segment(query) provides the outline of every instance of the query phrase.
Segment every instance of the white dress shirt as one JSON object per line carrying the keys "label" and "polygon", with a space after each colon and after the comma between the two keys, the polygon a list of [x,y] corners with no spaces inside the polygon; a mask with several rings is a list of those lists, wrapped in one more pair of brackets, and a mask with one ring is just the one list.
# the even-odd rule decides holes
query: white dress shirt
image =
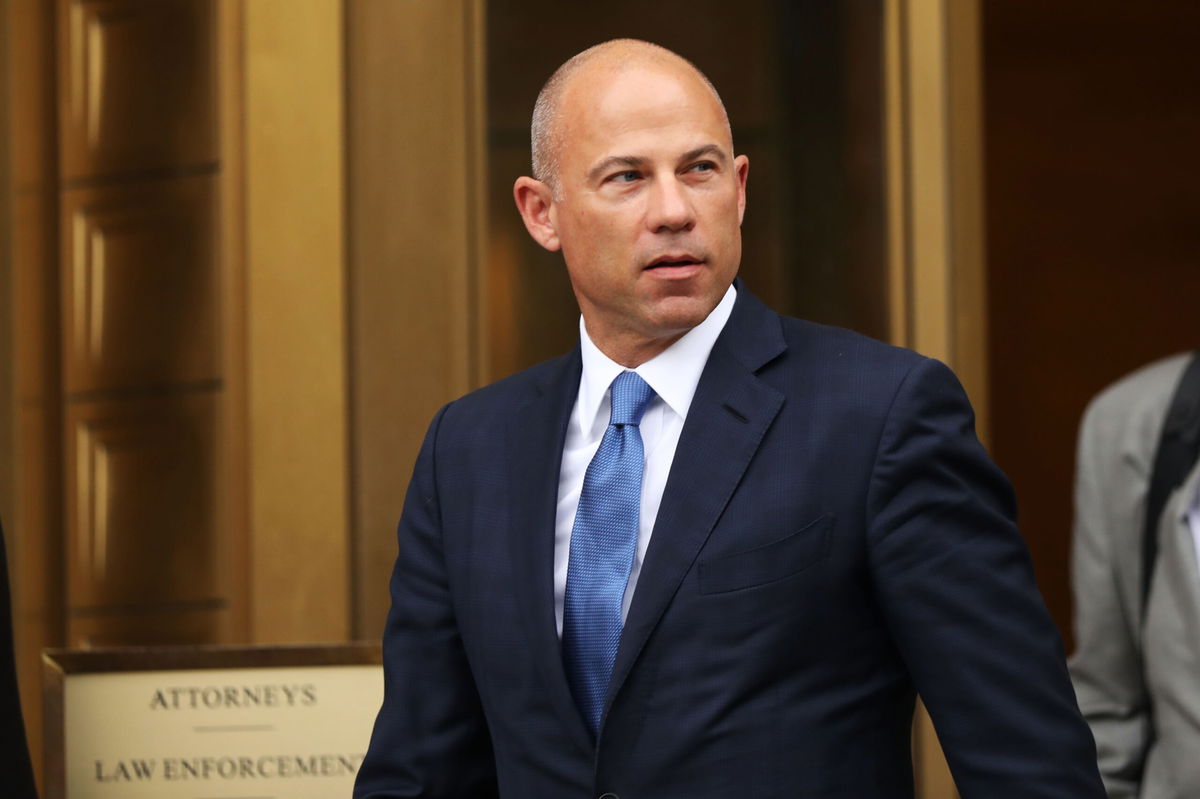
{"label": "white dress shirt", "polygon": [[[720,302],[706,319],[657,356],[633,369],[655,392],[640,424],[645,458],[637,548],[623,602],[622,619],[626,618],[655,522],[679,437],[703,370],[713,346],[731,314],[737,293],[731,285]],[[610,419],[610,384],[626,368],[606,357],[590,339],[581,316],[580,323],[582,370],[578,396],[569,422],[563,450],[558,493],[554,558],[554,584],[557,627],[560,638],[562,633],[564,601],[572,530],[586,469],[598,449]]]}

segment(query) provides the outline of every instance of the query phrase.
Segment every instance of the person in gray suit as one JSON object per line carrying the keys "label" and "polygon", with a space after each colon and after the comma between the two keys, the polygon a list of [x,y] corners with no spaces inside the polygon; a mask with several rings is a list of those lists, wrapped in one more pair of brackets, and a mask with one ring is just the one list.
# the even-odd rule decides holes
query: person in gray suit
{"label": "person in gray suit", "polygon": [[1080,429],[1077,458],[1072,570],[1077,648],[1069,663],[1080,706],[1096,738],[1100,770],[1110,799],[1193,799],[1200,796],[1200,509],[1200,467],[1193,465],[1180,487],[1169,495],[1157,525],[1158,551],[1152,567],[1148,593],[1143,591],[1143,531],[1149,482],[1167,410],[1190,356],[1179,355],[1147,365],[1101,392],[1089,405]]}

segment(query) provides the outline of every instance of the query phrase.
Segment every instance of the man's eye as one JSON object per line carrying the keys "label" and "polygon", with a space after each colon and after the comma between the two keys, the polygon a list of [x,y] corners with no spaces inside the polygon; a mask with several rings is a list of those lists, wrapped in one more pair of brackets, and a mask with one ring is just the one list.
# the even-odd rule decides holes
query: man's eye
{"label": "man's eye", "polygon": [[633,182],[641,176],[637,171],[630,170],[615,174],[610,178],[613,182],[624,183],[628,183]]}
{"label": "man's eye", "polygon": [[700,172],[706,172],[713,171],[716,167],[714,163],[710,161],[703,161],[692,165],[690,168],[691,171]]}

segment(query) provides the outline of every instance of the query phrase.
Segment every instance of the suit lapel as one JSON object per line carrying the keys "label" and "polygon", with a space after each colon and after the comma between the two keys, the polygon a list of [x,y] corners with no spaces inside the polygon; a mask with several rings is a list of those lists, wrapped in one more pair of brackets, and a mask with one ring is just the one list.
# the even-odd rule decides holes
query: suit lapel
{"label": "suit lapel", "polygon": [[739,285],[738,301],[733,314],[710,354],[682,431],[653,532],[622,635],[608,691],[606,709],[611,704],[647,640],[709,536],[783,403],[783,395],[757,377],[755,372],[785,350],[778,317]]}
{"label": "suit lapel", "polygon": [[581,366],[577,349],[553,366],[539,383],[536,395],[515,413],[508,431],[512,526],[510,531],[516,592],[531,645],[530,651],[543,677],[549,699],[561,716],[571,735],[589,756],[593,748],[590,735],[572,698],[563,667],[554,611],[553,574],[556,507],[561,459],[567,425],[578,391]]}
{"label": "suit lapel", "polygon": [[1174,612],[1178,612],[1189,629],[1188,641],[1193,642],[1193,652],[1200,653],[1200,625],[1200,576],[1200,571],[1194,537],[1187,512],[1200,489],[1200,463],[1193,468],[1189,477],[1168,500],[1163,511],[1164,518],[1170,519],[1169,539],[1161,545],[1156,569],[1163,569],[1167,574],[1166,579],[1176,585],[1167,594],[1177,606]]}

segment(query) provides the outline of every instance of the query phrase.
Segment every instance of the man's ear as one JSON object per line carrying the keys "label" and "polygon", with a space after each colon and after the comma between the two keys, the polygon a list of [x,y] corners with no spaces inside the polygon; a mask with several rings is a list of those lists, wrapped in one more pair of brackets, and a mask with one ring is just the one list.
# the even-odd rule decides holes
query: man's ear
{"label": "man's ear", "polygon": [[739,155],[734,159],[735,173],[735,177],[737,182],[739,226],[743,221],[746,204],[746,188],[748,176],[749,160],[747,156],[743,155]]}
{"label": "man's ear", "polygon": [[532,238],[543,247],[552,252],[561,249],[561,244],[552,217],[553,196],[550,188],[546,183],[524,176],[516,180],[513,190],[514,197],[518,210],[527,229]]}

